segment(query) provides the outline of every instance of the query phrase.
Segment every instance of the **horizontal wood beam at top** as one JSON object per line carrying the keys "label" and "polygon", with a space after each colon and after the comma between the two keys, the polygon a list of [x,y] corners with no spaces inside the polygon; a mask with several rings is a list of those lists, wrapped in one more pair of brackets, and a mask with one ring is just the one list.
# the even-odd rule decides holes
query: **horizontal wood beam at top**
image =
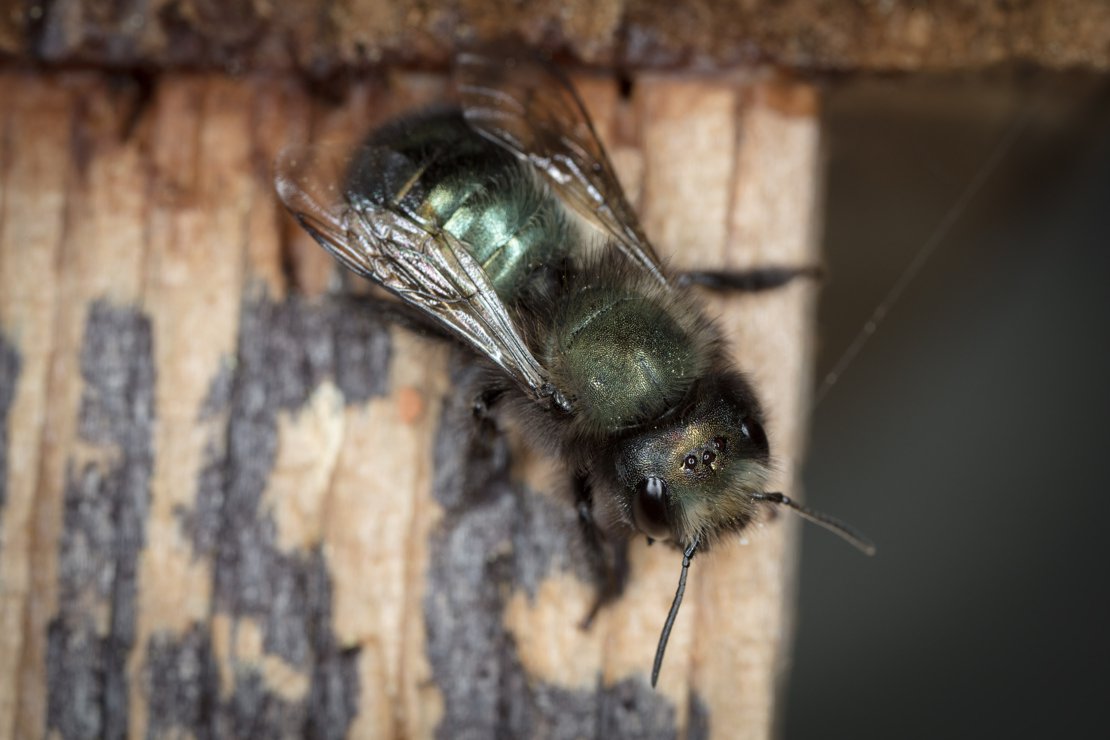
{"label": "horizontal wood beam at top", "polygon": [[128,4],[105,0],[7,2],[0,16],[0,60],[109,67],[194,68],[296,72],[316,77],[388,63],[417,67],[443,67],[462,44],[514,36],[548,51],[591,66],[664,69],[719,69],[766,62],[807,71],[951,71],[1014,63],[1056,69],[1110,70],[1110,5],[1102,0],[993,0],[989,2],[892,0],[834,3],[823,0],[699,0],[693,3],[673,3],[668,0],[565,0],[525,3],[491,2],[484,0],[318,0],[268,4],[257,0],[137,0]]}

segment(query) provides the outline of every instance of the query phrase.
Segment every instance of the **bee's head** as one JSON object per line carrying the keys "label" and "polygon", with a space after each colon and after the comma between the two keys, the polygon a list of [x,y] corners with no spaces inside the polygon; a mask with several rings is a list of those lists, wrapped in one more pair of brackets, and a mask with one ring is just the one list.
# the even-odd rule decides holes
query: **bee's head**
{"label": "bee's head", "polygon": [[750,386],[740,375],[731,372],[711,375],[697,382],[682,406],[656,423],[621,439],[614,448],[613,465],[624,520],[652,539],[670,541],[683,548],[696,539],[707,545],[719,531],[738,530],[750,521],[756,506],[751,495],[763,492],[769,469],[769,449],[760,408]]}

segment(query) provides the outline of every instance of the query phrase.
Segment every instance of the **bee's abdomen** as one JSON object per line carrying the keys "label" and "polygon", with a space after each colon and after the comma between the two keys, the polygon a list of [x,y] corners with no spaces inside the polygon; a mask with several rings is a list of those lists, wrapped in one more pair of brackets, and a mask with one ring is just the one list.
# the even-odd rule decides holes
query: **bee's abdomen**
{"label": "bee's abdomen", "polygon": [[554,264],[566,254],[571,231],[562,208],[530,170],[509,153],[471,130],[458,111],[444,111],[417,117],[383,128],[367,141],[368,164],[352,169],[351,187],[353,197],[363,197],[375,203],[418,215],[464,242],[485,271],[502,300],[513,302],[538,268]]}
{"label": "bee's abdomen", "polygon": [[666,303],[652,296],[615,285],[596,285],[581,289],[562,306],[546,351],[545,363],[552,371],[556,384],[573,398],[579,414],[586,425],[598,430],[613,431],[633,426],[658,417],[680,401],[696,377],[704,371],[707,360],[683,325],[668,309]]}
{"label": "bee's abdomen", "polygon": [[[471,190],[466,198],[450,213],[441,214],[443,228],[470,246],[471,252],[480,263],[502,299],[511,300],[517,296],[529,278],[538,268],[552,264],[564,255],[569,238],[566,218],[558,204],[537,187],[531,177],[515,160],[511,167],[496,173],[492,179]],[[465,183],[443,183],[432,191],[433,198],[438,190],[455,187],[470,187]]]}

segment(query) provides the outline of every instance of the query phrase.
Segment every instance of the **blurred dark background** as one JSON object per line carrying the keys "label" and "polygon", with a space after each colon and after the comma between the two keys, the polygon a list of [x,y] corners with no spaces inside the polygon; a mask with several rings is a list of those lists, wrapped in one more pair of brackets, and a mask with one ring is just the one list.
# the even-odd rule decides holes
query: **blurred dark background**
{"label": "blurred dark background", "polygon": [[1110,536],[1110,193],[1110,79],[1075,75],[1027,75],[1010,72],[967,78],[858,79],[830,85],[826,115],[829,160],[824,251],[829,270],[821,301],[818,380],[827,372],[1005,136],[1018,130],[1013,144],[874,336],[815,411],[805,481],[809,503],[856,525],[878,542],[879,555],[869,560],[815,527],[805,527],[798,590],[797,636],[781,726],[785,738],[1094,737],[1106,732],[1105,700],[1110,696]]}

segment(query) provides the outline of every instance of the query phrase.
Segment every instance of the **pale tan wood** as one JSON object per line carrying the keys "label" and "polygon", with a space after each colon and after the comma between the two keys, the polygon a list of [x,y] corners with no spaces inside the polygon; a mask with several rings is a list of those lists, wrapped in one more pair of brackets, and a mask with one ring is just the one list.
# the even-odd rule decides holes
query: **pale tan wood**
{"label": "pale tan wood", "polygon": [[[508,721],[467,715],[466,701],[530,702],[531,734],[636,734],[635,720],[693,737],[765,737],[773,731],[776,686],[790,637],[790,519],[778,519],[735,545],[696,559],[657,694],[646,688],[652,654],[679,572],[675,551],[633,542],[629,588],[588,632],[577,627],[592,600],[592,588],[572,566],[578,554],[562,468],[523,446],[510,428],[507,468],[482,468],[451,448],[466,445],[467,400],[454,392],[461,355],[398,327],[367,327],[366,358],[343,365],[326,334],[374,319],[342,300],[334,266],[284,215],[273,196],[270,163],[284,145],[307,140],[355,142],[375,123],[443,96],[442,77],[405,74],[360,82],[338,106],[311,100],[297,85],[273,78],[167,75],[137,117],[94,75],[64,74],[49,81],[0,74],[0,89],[21,102],[0,116],[8,146],[0,152],[0,328],[23,357],[9,429],[8,500],[0,516],[0,606],[7,625],[0,655],[10,680],[0,680],[0,736],[37,737],[56,724],[95,717],[134,736],[180,732],[235,735],[238,707],[256,687],[270,704],[251,710],[255,730],[301,735],[311,722],[320,736],[427,737],[459,728],[451,722]],[[626,101],[610,78],[581,78],[583,95],[659,250],[678,268],[814,262],[820,171],[816,94],[809,86],[754,75],[719,79],[640,77]],[[782,489],[794,493],[805,418],[813,285],[799,283],[775,294],[714,300],[742,370],[751,374],[766,401]],[[121,465],[140,478],[141,541],[136,552],[108,562],[116,569],[134,564],[135,597],[73,586],[74,538],[91,535],[71,522],[75,476],[88,468],[109,474]],[[107,310],[137,336],[150,327],[149,471],[142,439],[99,438],[86,427],[91,315]],[[73,690],[58,674],[74,647],[57,641],[58,625],[87,618],[77,637],[122,640],[125,716],[47,709]],[[489,536],[470,537],[441,470],[446,463],[456,476],[475,471],[479,508],[493,518],[524,506]],[[510,685],[489,696],[451,682],[483,660]],[[538,556],[513,539],[525,516],[554,517],[533,533],[560,552]],[[487,593],[489,613],[441,613],[436,600],[463,604],[469,591]],[[538,570],[534,584],[498,576],[498,561]],[[455,558],[498,583],[452,581]],[[474,642],[443,643],[454,619],[469,626]],[[490,653],[479,638],[489,626],[503,630]],[[121,402],[141,404],[142,377]],[[363,390],[363,371],[383,388]],[[122,612],[134,615],[131,625],[111,621]]]}
{"label": "pale tan wood", "polygon": [[[394,385],[390,395],[341,412],[343,430],[321,534],[334,559],[336,629],[342,644],[361,648],[357,666],[361,680],[359,700],[362,707],[350,730],[353,737],[430,737],[441,715],[439,692],[432,681],[424,652],[424,631],[421,616],[427,549],[422,545],[441,513],[431,494],[434,436],[447,386],[444,348],[420,339],[401,329],[390,329],[393,353],[388,371]],[[340,108],[316,112],[312,141],[335,146],[355,146],[368,131],[403,111],[429,105],[441,99],[445,85],[443,78],[404,74],[385,83],[371,82],[357,85]],[[320,273],[334,274],[334,265],[317,244],[296,236],[296,247],[324,260]],[[392,472],[382,475],[385,458]]]}
{"label": "pale tan wood", "polygon": [[12,402],[6,423],[8,440],[6,494],[0,526],[0,736],[15,737],[20,705],[21,657],[32,639],[25,631],[25,618],[29,600],[39,580],[35,577],[33,539],[36,494],[45,444],[44,429],[48,413],[50,372],[59,299],[59,278],[56,267],[65,221],[65,194],[69,163],[66,146],[69,135],[67,120],[73,104],[67,90],[55,83],[39,85],[20,75],[0,75],[0,98],[11,102],[0,110],[0,335],[20,349],[20,373],[13,381]]}
{"label": "pale tan wood", "polygon": [[[209,391],[210,380],[234,354],[243,279],[245,242],[253,204],[269,202],[268,192],[255,192],[265,185],[254,177],[252,158],[256,125],[253,88],[212,77],[187,77],[169,80],[158,89],[148,136],[154,167],[149,188],[154,195],[147,212],[146,267],[141,305],[152,320],[157,378],[155,400],[158,416],[147,541],[139,565],[140,596],[137,608],[136,643],[145,646],[154,634],[180,634],[207,618],[211,605],[211,563],[196,557],[175,512],[194,502],[197,471],[202,467],[210,437],[227,421],[218,417],[198,421],[197,412]],[[147,733],[149,698],[143,681],[131,682],[129,733],[140,738]],[[131,654],[129,673],[140,676],[145,653],[138,649]],[[173,584],[172,590],[152,586],[159,583]]]}
{"label": "pale tan wood", "polygon": [[[23,607],[24,627],[19,672],[15,737],[40,735],[47,709],[45,693],[27,688],[46,684],[46,624],[58,608],[58,542],[62,535],[63,496],[69,471],[75,466],[104,469],[120,450],[88,443],[79,437],[75,422],[83,390],[80,378],[81,339],[92,302],[99,299],[113,305],[127,305],[138,297],[143,261],[142,234],[134,225],[144,209],[145,190],[135,151],[117,145],[123,120],[98,76],[74,75],[61,82],[72,91],[65,109],[38,109],[39,125],[28,137],[60,126],[65,135],[56,141],[56,156],[67,163],[60,239],[49,279],[58,281],[51,363],[46,375],[48,404],[26,551],[14,555],[24,559],[32,579],[27,601]],[[78,599],[89,600],[83,615],[102,626],[109,617],[104,603],[89,587],[79,588]],[[34,100],[40,83],[25,77],[17,95]],[[14,214],[17,221],[36,218],[32,211]],[[11,250],[22,251],[25,245],[10,244]],[[82,127],[73,125],[79,115]],[[23,189],[17,182],[12,192]]]}
{"label": "pale tan wood", "polygon": [[[709,562],[699,588],[694,684],[711,709],[713,737],[768,737],[775,727],[777,692],[785,676],[793,630],[792,588],[798,520],[785,513],[750,535],[749,543],[736,543]],[[724,264],[741,269],[761,264],[810,265],[819,263],[821,141],[816,90],[809,85],[774,79],[759,79],[742,91],[737,124],[739,137],[734,156]],[[800,482],[812,373],[816,284],[799,280],[781,290],[740,299],[731,311],[726,310],[738,364],[756,381],[769,418],[768,431],[778,474],[768,487],[801,499]],[[744,728],[734,734],[728,728]]]}
{"label": "pale tan wood", "polygon": [[[677,265],[743,268],[769,264],[810,265],[817,261],[818,191],[821,170],[816,94],[812,87],[756,77],[733,84],[654,80],[645,85],[643,120],[647,155],[646,226],[659,244],[671,247]],[[794,522],[780,520],[702,558],[692,570],[691,601],[685,635],[680,628],[672,639],[689,663],[690,681],[708,713],[713,737],[767,737],[773,730],[776,690],[791,636],[789,581],[795,544],[787,535]],[[740,369],[752,377],[768,411],[768,430],[778,475],[769,488],[796,495],[809,377],[814,285],[800,282],[773,293],[713,300]],[[799,97],[808,104],[785,110],[775,102],[783,93]]]}

